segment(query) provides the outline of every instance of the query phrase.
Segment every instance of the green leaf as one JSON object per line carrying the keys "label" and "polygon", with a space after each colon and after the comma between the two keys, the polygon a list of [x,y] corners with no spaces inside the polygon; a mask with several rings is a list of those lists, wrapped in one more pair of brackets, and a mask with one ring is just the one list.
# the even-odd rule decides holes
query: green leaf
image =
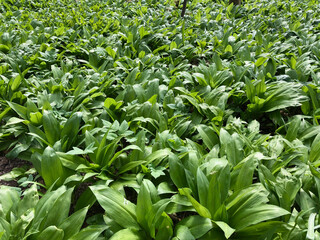
{"label": "green leaf", "polygon": [[97,148],[93,147],[92,148],[93,143],[90,147],[89,145],[85,150],[80,149],[76,147],[73,147],[73,150],[68,151],[66,154],[71,155],[85,155],[90,153],[94,153],[94,150]]}
{"label": "green leaf", "polygon": [[227,239],[229,239],[231,235],[235,232],[235,229],[231,228],[227,223],[219,221],[214,221],[215,224],[223,231],[226,238]]}
{"label": "green leaf", "polygon": [[[207,206],[208,204],[207,199],[209,188],[209,182],[207,178],[200,168],[200,166],[197,171],[197,185],[199,198],[200,204],[204,205],[202,206]],[[215,192],[214,194],[216,194]],[[209,204],[211,204],[210,202]]]}
{"label": "green leaf", "polygon": [[145,164],[145,161],[133,161],[121,166],[120,169],[119,169],[117,174],[119,175],[129,171],[130,170],[134,168],[143,165],[141,164]]}
{"label": "green leaf", "polygon": [[10,48],[7,46],[3,44],[0,44],[0,50],[1,52],[6,54],[7,53],[10,51]]}
{"label": "green leaf", "polygon": [[41,232],[36,239],[39,240],[47,239],[54,240],[63,240],[64,233],[62,229],[60,229],[55,226],[50,226],[45,229],[45,230]]}
{"label": "green leaf", "polygon": [[210,151],[216,144],[220,143],[219,142],[218,138],[215,132],[211,127],[204,125],[200,125],[196,127],[198,128],[197,129],[201,137],[201,138],[205,144],[208,148]]}
{"label": "green leaf", "polygon": [[[71,197],[73,190],[73,188],[71,188],[66,191],[58,197],[50,209],[47,213],[44,221],[41,225],[40,229],[48,227],[52,225],[57,226],[59,226],[68,216],[71,204]],[[56,213],[59,212],[59,214]]]}
{"label": "green leaf", "polygon": [[231,45],[227,45],[226,49],[225,47],[225,52],[228,52],[233,53],[233,49]]}
{"label": "green leaf", "polygon": [[274,205],[270,205],[264,204],[266,205],[254,206],[250,208],[243,209],[235,214],[232,218],[230,223],[235,229],[240,230],[252,225],[272,219],[277,218],[281,216],[289,214],[289,212],[284,209]]}
{"label": "green leaf", "polygon": [[134,84],[137,77],[137,76],[140,72],[138,67],[137,67],[133,69],[129,74],[125,80],[124,83],[127,84],[133,85]]}
{"label": "green leaf", "polygon": [[262,65],[268,58],[264,57],[260,57],[260,59],[259,57],[255,63],[255,66],[258,67]]}
{"label": "green leaf", "polygon": [[124,229],[115,233],[109,240],[144,240],[146,239],[144,235],[136,231],[129,229]]}
{"label": "green leaf", "polygon": [[140,226],[137,222],[136,215],[136,206],[127,200],[118,192],[108,187],[100,186],[91,186],[90,188],[94,194],[97,200],[102,207],[106,212],[108,216],[124,228],[129,228],[133,229],[140,230]]}
{"label": "green leaf", "polygon": [[57,185],[58,186],[62,185],[64,181],[67,176],[63,166],[58,156],[54,150],[50,147],[47,147],[44,151],[42,156],[41,167],[41,175],[45,181],[46,185],[50,187],[54,182],[58,180]]}
{"label": "green leaf", "polygon": [[0,114],[0,122],[5,116],[5,115],[12,109],[9,107],[5,108]]}
{"label": "green leaf", "polygon": [[54,78],[56,79],[60,79],[62,78],[64,74],[62,70],[60,68],[53,65],[52,64],[51,69],[52,73]]}
{"label": "green leaf", "polygon": [[112,106],[116,106],[117,105],[117,101],[116,101],[112,98],[106,98],[106,100],[104,102],[104,107],[109,108]]}
{"label": "green leaf", "polygon": [[175,228],[176,233],[176,237],[172,239],[175,240],[196,240],[194,236],[193,236],[188,228],[189,227],[187,227],[183,225],[177,225],[176,230]]}
{"label": "green leaf", "polygon": [[279,221],[266,221],[268,222],[264,222],[257,224],[253,225],[241,230],[236,232],[237,237],[242,238],[251,239],[255,239],[262,236],[267,236],[273,233],[283,233],[288,232],[288,230],[283,222]]}
{"label": "green leaf", "polygon": [[227,158],[231,165],[234,166],[238,164],[243,158],[243,154],[242,151],[243,147],[243,143],[242,141],[237,133],[233,133],[231,136],[225,129],[221,128],[220,133],[221,153],[225,153],[227,156]]}
{"label": "green leaf", "polygon": [[180,188],[179,191],[180,194],[187,197],[192,204],[193,206],[200,216],[211,219],[211,214],[209,210],[203,206],[198,202],[191,196],[191,190],[187,188]]}
{"label": "green leaf", "polygon": [[309,158],[310,158],[310,162],[314,162],[320,159],[320,132],[315,138],[311,146],[311,148]]}
{"label": "green leaf", "polygon": [[156,151],[149,155],[146,159],[146,165],[150,164],[156,160],[160,161],[161,160],[168,156],[169,156],[170,152],[171,153],[170,149],[166,149],[168,148],[164,149],[161,149]]}
{"label": "green leaf", "polygon": [[65,151],[69,150],[76,140],[79,131],[80,123],[82,115],[80,112],[76,112],[68,119],[64,126],[62,131],[61,132],[61,139],[63,140],[61,144],[62,144],[62,150]]}
{"label": "green leaf", "polygon": [[308,226],[307,235],[307,239],[314,240],[315,238],[315,218],[317,214],[315,213],[311,213],[308,220]]}
{"label": "green leaf", "polygon": [[254,160],[254,154],[249,156],[242,162],[242,166],[238,175],[236,183],[235,190],[239,190],[243,188],[247,187],[251,185],[253,180],[254,171],[256,167],[256,164]]}
{"label": "green leaf", "polygon": [[213,220],[215,220],[223,218],[219,212],[217,211],[223,207],[224,207],[223,202],[221,191],[224,186],[223,186],[219,183],[218,176],[219,173],[217,172],[213,172],[209,183],[207,197],[207,207],[209,210],[211,214]]}
{"label": "green leaf", "polygon": [[177,43],[174,41],[172,41],[170,45],[170,50],[176,49],[177,47]]}
{"label": "green leaf", "polygon": [[276,183],[274,184],[276,192],[279,198],[280,206],[281,207],[289,211],[291,210],[291,208],[295,201],[297,194],[302,186],[301,180],[294,176],[288,171],[282,168],[276,179]]}
{"label": "green leaf", "polygon": [[0,214],[1,218],[6,216],[11,210],[14,206],[14,205],[20,201],[20,197],[18,191],[15,190],[15,189],[7,187],[8,186],[1,186],[0,191],[0,203],[1,209]]}
{"label": "green leaf", "polygon": [[179,222],[178,226],[186,226],[195,239],[197,239],[203,236],[204,235],[213,228],[213,226],[212,222],[209,218],[205,218],[200,216],[194,215],[196,216],[191,216],[186,218]]}
{"label": "green leaf", "polygon": [[84,222],[88,209],[88,207],[84,207],[86,208],[81,209],[74,213],[63,221],[58,227],[64,231],[64,240],[69,240],[71,237],[79,232]]}
{"label": "green leaf", "polygon": [[8,126],[13,125],[14,125],[21,123],[26,121],[24,119],[16,118],[17,117],[13,117],[8,120],[6,125]]}
{"label": "green leaf", "polygon": [[[26,189],[23,194],[24,195],[23,199],[19,202],[17,215],[20,216],[27,213],[28,210],[33,209],[34,209],[39,201],[39,197],[36,184],[33,184],[30,188]],[[33,216],[30,219],[26,220],[31,222],[33,218]],[[31,214],[33,215],[33,213]]]}
{"label": "green leaf", "polygon": [[137,220],[140,225],[144,228],[146,232],[150,232],[149,226],[148,223],[148,216],[152,210],[152,201],[145,181],[143,181],[143,182],[140,189],[137,200],[136,213]]}
{"label": "green leaf", "polygon": [[107,162],[107,166],[111,166],[111,165],[119,156],[120,155],[124,152],[131,150],[136,150],[141,151],[141,150],[138,146],[134,145],[130,145],[126,147],[114,154],[114,156]]}
{"label": "green leaf", "polygon": [[52,148],[52,146],[47,140],[45,133],[39,129],[39,128],[32,125],[33,124],[28,124],[29,131],[29,135],[36,137],[36,138],[39,142],[41,144],[43,143],[47,145],[47,146],[51,146]]}
{"label": "green leaf", "polygon": [[318,109],[320,105],[318,99],[317,95],[313,88],[309,85],[307,87],[311,98],[312,104],[314,110]]}
{"label": "green leaf", "polygon": [[250,81],[246,76],[245,78],[246,90],[246,94],[251,103],[254,103],[254,98],[256,95],[256,91],[254,86],[252,82],[253,81]]}
{"label": "green leaf", "polygon": [[[206,171],[209,178],[211,177],[209,184],[208,198],[212,199],[217,198],[215,197],[220,198],[221,203],[224,202],[227,197],[229,193],[230,184],[231,178],[230,173],[230,169],[228,161],[224,158],[219,158],[217,159],[213,159],[202,165],[204,166]],[[209,200],[207,205],[213,207],[212,200]],[[215,194],[217,193],[218,190],[219,194]],[[217,202],[213,204],[218,204]]]}
{"label": "green leaf", "polygon": [[[75,170],[81,165],[88,165],[88,161],[81,157],[74,155],[69,155],[65,153],[59,152],[57,152],[57,156],[58,155],[63,166],[69,169]],[[86,150],[83,151],[86,152]]]}
{"label": "green leaf", "polygon": [[28,119],[27,116],[27,108],[18,104],[17,104],[13,102],[7,102],[10,107],[22,118],[26,120]]}
{"label": "green leaf", "polygon": [[32,124],[39,125],[42,123],[42,114],[40,112],[36,112],[34,113],[30,113],[30,121]]}
{"label": "green leaf", "polygon": [[304,102],[308,100],[306,96],[305,95],[301,93],[301,84],[297,83],[277,82],[277,84],[270,84],[267,88],[266,94],[267,98],[263,100],[261,111],[270,112],[292,106],[300,106],[302,102]]}
{"label": "green leaf", "polygon": [[35,215],[34,219],[32,223],[32,228],[37,229],[38,229],[41,223],[45,218],[47,214],[50,210],[54,204],[57,199],[65,192],[67,191],[66,187],[65,186],[61,186],[61,187],[54,191],[50,191],[50,188],[47,192],[39,201],[35,208]]}
{"label": "green leaf", "polygon": [[46,137],[48,141],[51,145],[52,147],[60,138],[60,127],[59,123],[52,113],[53,112],[46,111],[46,109],[43,113],[43,126]]}
{"label": "green leaf", "polygon": [[300,128],[301,122],[301,117],[298,116],[294,118],[290,123],[289,127],[287,131],[286,137],[285,137],[288,141],[292,141],[297,138],[298,132]]}
{"label": "green leaf", "polygon": [[171,238],[173,234],[173,230],[172,225],[173,225],[172,220],[167,214],[163,213],[161,217],[161,220],[159,220],[160,222],[157,233],[156,234],[155,240],[164,240],[171,239]]}
{"label": "green leaf", "polygon": [[149,169],[152,177],[155,178],[155,179],[160,177],[161,176],[165,176],[164,170],[166,170],[166,168],[162,166],[158,166],[155,168],[154,169],[151,165],[149,168]]}
{"label": "green leaf", "polygon": [[78,233],[72,236],[69,240],[94,240],[98,239],[98,238],[103,231],[107,229],[107,226],[92,225],[88,227],[83,229]]}
{"label": "green leaf", "polygon": [[105,49],[109,55],[110,55],[114,60],[116,56],[116,51],[114,50],[109,46]]}
{"label": "green leaf", "polygon": [[232,10],[234,6],[233,2],[228,2],[231,3],[227,8],[227,13],[231,13],[231,9]]}
{"label": "green leaf", "polygon": [[187,187],[187,182],[186,177],[185,168],[180,159],[174,154],[170,154],[169,159],[169,170],[170,176],[174,184],[179,188]]}
{"label": "green leaf", "polygon": [[[118,148],[118,144],[119,142],[123,137],[124,136],[120,136],[116,138],[109,144],[107,146],[103,145],[106,141],[102,141],[98,149],[102,149],[99,156],[96,157],[99,159],[100,164],[103,168],[104,169],[108,169],[106,168],[112,164],[112,162],[126,149],[123,149],[120,151],[116,153],[116,149]],[[132,148],[132,145],[128,146],[128,149],[135,148],[135,147],[139,148],[137,146],[133,147]]]}
{"label": "green leaf", "polygon": [[16,91],[19,87],[21,83],[22,79],[22,77],[23,76],[20,75],[16,76],[11,86],[12,91]]}

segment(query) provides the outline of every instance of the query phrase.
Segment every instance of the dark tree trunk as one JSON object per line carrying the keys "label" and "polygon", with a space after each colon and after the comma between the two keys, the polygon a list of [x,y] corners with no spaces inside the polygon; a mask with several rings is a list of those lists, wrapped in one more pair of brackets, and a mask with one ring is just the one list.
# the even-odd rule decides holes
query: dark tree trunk
{"label": "dark tree trunk", "polygon": [[229,4],[233,3],[235,5],[241,5],[241,0],[229,0]]}
{"label": "dark tree trunk", "polygon": [[186,9],[187,4],[187,0],[184,0],[183,5],[182,12],[181,13],[181,17],[184,17]]}

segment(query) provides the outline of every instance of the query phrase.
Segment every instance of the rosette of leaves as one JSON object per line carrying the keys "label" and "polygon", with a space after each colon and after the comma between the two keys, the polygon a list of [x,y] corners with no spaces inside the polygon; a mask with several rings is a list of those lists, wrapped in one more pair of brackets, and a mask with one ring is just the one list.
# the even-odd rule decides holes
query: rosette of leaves
{"label": "rosette of leaves", "polygon": [[69,212],[71,204],[71,196],[74,189],[68,189],[63,186],[54,191],[49,190],[39,199],[36,185],[33,185],[22,193],[14,188],[2,186],[0,189],[0,237],[5,240],[16,239],[41,239],[48,238],[57,240],[82,239],[88,237],[91,239],[97,239],[101,233],[105,230],[105,226],[90,226],[86,228],[82,228],[88,209],[88,207],[78,210],[69,216]]}
{"label": "rosette of leaves", "polygon": [[[239,163],[232,169],[227,159],[223,158],[214,158],[198,166],[189,164],[184,166],[183,162],[172,154],[169,161],[171,178],[178,188],[181,195],[186,196],[199,216],[191,216],[180,223],[176,233],[178,239],[182,239],[185,233],[193,239],[211,239],[215,237],[217,239],[247,239],[285,231],[285,223],[279,218],[290,213],[279,206],[269,204],[268,197],[269,193],[260,183],[252,184],[254,170],[257,156],[253,154],[249,156]],[[204,224],[194,225],[195,222],[201,222]]]}
{"label": "rosette of leaves", "polygon": [[173,233],[173,223],[170,217],[164,212],[170,201],[170,199],[161,199],[159,196],[156,188],[150,180],[143,180],[137,199],[137,203],[136,205],[129,201],[119,192],[111,188],[100,185],[90,187],[100,205],[104,208],[105,212],[104,219],[109,231],[110,239],[114,240],[121,239],[126,240],[135,239],[140,240],[151,239],[155,239],[159,240],[164,239],[170,239]]}

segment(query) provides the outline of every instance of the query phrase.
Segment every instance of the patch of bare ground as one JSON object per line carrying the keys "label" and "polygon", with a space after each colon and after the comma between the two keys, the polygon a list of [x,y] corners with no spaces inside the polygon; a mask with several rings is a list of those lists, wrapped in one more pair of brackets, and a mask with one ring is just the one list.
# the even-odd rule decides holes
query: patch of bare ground
{"label": "patch of bare ground", "polygon": [[[31,163],[20,159],[9,159],[2,155],[0,155],[0,176],[1,176],[8,173],[12,171],[12,169],[21,167],[26,166],[30,167],[32,166]],[[17,187],[20,185],[16,182],[18,181],[6,181],[0,180],[0,186],[4,185],[8,186]]]}

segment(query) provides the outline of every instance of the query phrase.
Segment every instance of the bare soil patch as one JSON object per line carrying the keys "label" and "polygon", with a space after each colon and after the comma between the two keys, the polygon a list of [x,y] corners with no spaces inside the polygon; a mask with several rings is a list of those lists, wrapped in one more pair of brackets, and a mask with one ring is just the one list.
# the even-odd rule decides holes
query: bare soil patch
{"label": "bare soil patch", "polygon": [[[32,166],[31,163],[20,159],[9,159],[4,156],[1,156],[0,154],[0,176],[5,174],[11,172],[12,169],[25,166]],[[0,186],[3,185],[9,186],[16,187],[19,185],[16,181],[6,181],[0,180]]]}

